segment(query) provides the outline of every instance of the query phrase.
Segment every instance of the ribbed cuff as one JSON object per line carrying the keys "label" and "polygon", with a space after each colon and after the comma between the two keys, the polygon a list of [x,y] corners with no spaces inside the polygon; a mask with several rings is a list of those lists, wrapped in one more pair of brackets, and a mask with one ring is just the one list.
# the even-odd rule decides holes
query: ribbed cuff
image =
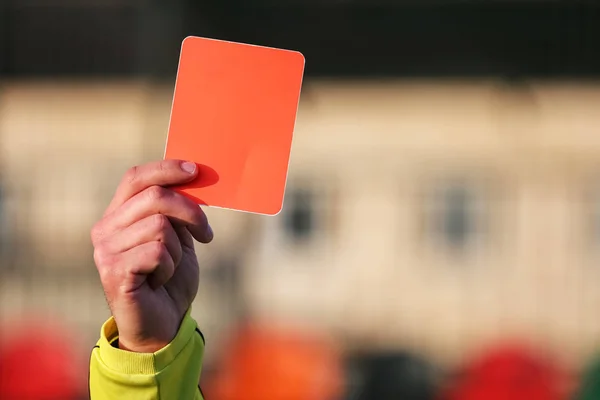
{"label": "ribbed cuff", "polygon": [[98,343],[100,357],[106,366],[117,373],[143,375],[153,375],[158,373],[174,361],[177,356],[191,339],[197,328],[196,321],[190,316],[191,310],[188,310],[183,320],[177,335],[171,343],[162,349],[155,353],[136,353],[123,350],[114,347],[110,344],[118,337],[118,330],[115,322],[112,317],[105,322],[101,330],[101,337]]}

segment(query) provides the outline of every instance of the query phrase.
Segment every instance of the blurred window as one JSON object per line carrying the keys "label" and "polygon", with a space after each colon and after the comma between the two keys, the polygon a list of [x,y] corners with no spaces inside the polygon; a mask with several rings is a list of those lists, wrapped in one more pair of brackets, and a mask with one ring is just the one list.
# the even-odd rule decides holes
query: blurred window
{"label": "blurred window", "polygon": [[447,182],[437,186],[434,190],[430,200],[427,221],[429,236],[440,246],[453,250],[463,251],[476,244],[483,234],[486,218],[484,210],[484,202],[481,194],[474,186],[461,182]]}
{"label": "blurred window", "polygon": [[446,189],[443,193],[442,206],[439,214],[436,219],[436,223],[439,225],[437,229],[443,236],[446,242],[453,247],[464,247],[467,243],[474,232],[475,217],[473,211],[473,197],[466,187],[454,186]]}
{"label": "blurred window", "polygon": [[311,238],[315,232],[316,226],[316,196],[314,192],[305,188],[294,188],[286,194],[285,206],[284,223],[286,234],[294,240],[301,241],[306,240]]}
{"label": "blurred window", "polygon": [[318,179],[311,179],[301,176],[290,178],[287,185],[283,207],[280,214],[275,218],[266,220],[265,235],[264,242],[265,246],[274,246],[273,251],[291,251],[302,257],[311,255],[328,248],[337,240],[340,224],[340,201],[339,191],[335,181],[322,176]]}

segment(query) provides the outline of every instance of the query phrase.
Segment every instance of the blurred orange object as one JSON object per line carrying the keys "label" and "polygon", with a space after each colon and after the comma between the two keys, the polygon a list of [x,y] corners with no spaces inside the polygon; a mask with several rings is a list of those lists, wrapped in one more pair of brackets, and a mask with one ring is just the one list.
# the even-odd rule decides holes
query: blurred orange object
{"label": "blurred orange object", "polygon": [[563,400],[568,398],[565,388],[567,387],[569,378],[556,364],[526,347],[517,345],[508,345],[495,348],[479,357],[464,369],[464,373],[442,397],[443,400]]}
{"label": "blurred orange object", "polygon": [[10,337],[4,339],[0,344],[0,400],[68,400],[81,398],[82,392],[82,374],[85,378],[85,372],[78,358],[68,334],[57,329],[53,329],[39,323],[17,328],[10,326]]}
{"label": "blurred orange object", "polygon": [[343,391],[343,366],[335,347],[325,340],[295,333],[251,327],[243,329],[236,334],[232,342],[228,345],[219,365],[219,369],[204,388],[208,399],[218,400],[331,400],[340,398]]}

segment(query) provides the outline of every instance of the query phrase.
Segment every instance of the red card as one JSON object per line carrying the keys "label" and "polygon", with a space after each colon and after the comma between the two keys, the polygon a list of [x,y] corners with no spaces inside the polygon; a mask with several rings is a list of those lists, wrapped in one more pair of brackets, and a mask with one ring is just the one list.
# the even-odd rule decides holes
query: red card
{"label": "red card", "polygon": [[305,63],[303,55],[298,52],[230,42],[189,36],[183,42],[165,154],[165,159],[181,159],[197,162],[200,176],[190,184],[175,189],[200,204],[261,214],[276,215],[282,208],[293,134]]}

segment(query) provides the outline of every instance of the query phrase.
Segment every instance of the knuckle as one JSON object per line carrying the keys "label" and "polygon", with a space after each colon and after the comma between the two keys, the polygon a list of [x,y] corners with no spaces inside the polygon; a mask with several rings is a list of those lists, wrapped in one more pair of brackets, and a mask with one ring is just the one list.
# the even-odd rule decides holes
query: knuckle
{"label": "knuckle", "polygon": [[168,219],[169,218],[162,214],[155,214],[152,218],[152,226],[154,230],[164,235],[164,231],[168,228],[168,226],[170,223]]}
{"label": "knuckle", "polygon": [[96,266],[100,269],[104,267],[110,266],[114,264],[115,260],[115,256],[109,253],[106,249],[104,245],[100,245],[95,247],[94,252],[94,259]]}
{"label": "knuckle", "polygon": [[170,165],[167,160],[162,160],[164,161],[159,162],[157,168],[159,172],[163,173],[169,170]]}
{"label": "knuckle", "polygon": [[102,237],[103,233],[103,229],[100,221],[91,228],[90,235],[92,243],[96,242]]}
{"label": "knuckle", "polygon": [[124,176],[123,181],[127,184],[131,185],[135,182],[138,176],[139,171],[139,167],[137,166],[133,166],[127,170]]}
{"label": "knuckle", "polygon": [[164,245],[160,242],[156,241],[154,242],[150,243],[148,251],[149,255],[153,262],[160,263],[166,250]]}
{"label": "knuckle", "polygon": [[153,201],[159,201],[167,197],[167,191],[161,187],[159,186],[152,186],[146,190],[148,197]]}
{"label": "knuckle", "polygon": [[201,224],[205,223],[206,217],[204,213],[201,208],[197,205],[191,202],[189,202],[189,207],[188,207],[190,211],[192,219],[196,224]]}
{"label": "knuckle", "polygon": [[106,291],[111,285],[112,287],[112,282],[114,282],[114,270],[110,268],[106,267],[101,267],[103,268],[98,268],[98,269],[100,280],[102,284]]}

